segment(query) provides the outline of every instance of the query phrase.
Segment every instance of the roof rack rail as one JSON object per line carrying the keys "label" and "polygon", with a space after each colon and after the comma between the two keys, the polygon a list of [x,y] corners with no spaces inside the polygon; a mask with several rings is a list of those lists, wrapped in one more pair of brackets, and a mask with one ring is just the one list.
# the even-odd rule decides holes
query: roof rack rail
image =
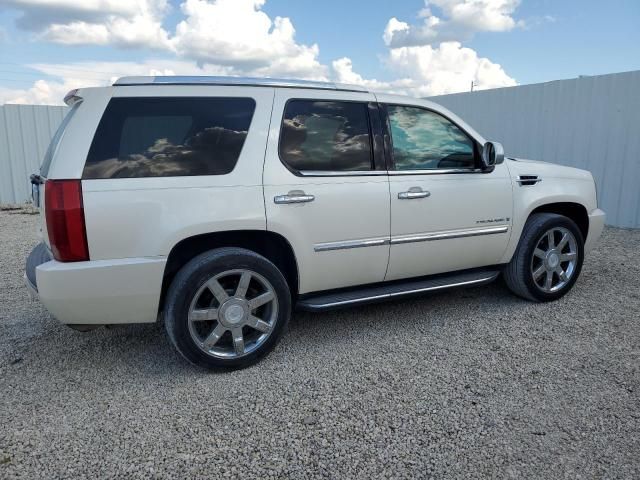
{"label": "roof rack rail", "polygon": [[259,86],[332,90],[363,92],[368,92],[367,89],[361,86],[330,82],[303,80],[266,78],[219,76],[130,76],[118,78],[114,83],[113,86],[157,85],[209,85],[248,86]]}

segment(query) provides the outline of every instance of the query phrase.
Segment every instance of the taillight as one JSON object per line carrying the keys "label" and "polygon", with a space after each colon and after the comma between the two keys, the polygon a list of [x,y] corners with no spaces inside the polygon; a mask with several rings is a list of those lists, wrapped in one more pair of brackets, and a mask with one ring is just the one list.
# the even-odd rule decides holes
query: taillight
{"label": "taillight", "polygon": [[84,261],[89,260],[89,256],[84,216],[81,180],[47,180],[45,186],[45,211],[46,223],[52,252],[55,259],[64,262]]}

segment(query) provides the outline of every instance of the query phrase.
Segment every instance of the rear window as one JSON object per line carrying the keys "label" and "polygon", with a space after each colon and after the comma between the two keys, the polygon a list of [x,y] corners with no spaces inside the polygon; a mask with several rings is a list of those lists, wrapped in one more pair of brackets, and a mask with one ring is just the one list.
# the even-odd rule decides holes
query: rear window
{"label": "rear window", "polygon": [[298,171],[366,171],[372,169],[372,158],[371,139],[369,129],[368,104],[358,102],[300,100],[289,100],[285,109],[280,140],[280,156],[283,162],[292,169]]}
{"label": "rear window", "polygon": [[88,154],[83,174],[84,179],[222,175],[230,173],[236,165],[247,135],[255,108],[255,101],[250,98],[175,97],[115,98],[110,101],[100,122]]}

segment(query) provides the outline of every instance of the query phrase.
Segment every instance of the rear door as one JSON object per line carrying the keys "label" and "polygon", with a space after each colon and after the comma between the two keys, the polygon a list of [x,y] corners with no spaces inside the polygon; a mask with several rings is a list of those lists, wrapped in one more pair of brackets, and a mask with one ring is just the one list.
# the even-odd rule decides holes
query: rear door
{"label": "rear door", "polygon": [[383,157],[380,121],[374,95],[366,92],[345,92],[303,89],[276,89],[264,171],[264,190],[268,229],[281,234],[290,242],[295,252],[299,273],[299,292],[304,293],[383,281],[388,262],[390,212],[388,179]]}

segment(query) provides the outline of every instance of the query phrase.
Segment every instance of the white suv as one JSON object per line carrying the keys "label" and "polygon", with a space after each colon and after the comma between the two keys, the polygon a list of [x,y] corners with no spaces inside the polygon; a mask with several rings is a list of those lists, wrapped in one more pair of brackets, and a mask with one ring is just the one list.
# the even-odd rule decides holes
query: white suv
{"label": "white suv", "polygon": [[605,214],[597,208],[595,184],[590,172],[538,162],[505,158],[500,144],[488,142],[457,116],[431,101],[369,92],[361,87],[314,82],[211,77],[127,77],[110,87],[73,90],[65,100],[72,108],[51,143],[39,175],[32,175],[34,199],[43,210],[42,242],[29,256],[25,276],[29,288],[58,320],[79,329],[108,324],[164,321],[169,338],[185,359],[207,368],[249,366],[271,350],[285,329],[293,307],[316,311],[455,287],[485,284],[503,273],[507,284],[516,294],[534,301],[555,300],[569,291],[579,275],[584,256],[601,235]]}

